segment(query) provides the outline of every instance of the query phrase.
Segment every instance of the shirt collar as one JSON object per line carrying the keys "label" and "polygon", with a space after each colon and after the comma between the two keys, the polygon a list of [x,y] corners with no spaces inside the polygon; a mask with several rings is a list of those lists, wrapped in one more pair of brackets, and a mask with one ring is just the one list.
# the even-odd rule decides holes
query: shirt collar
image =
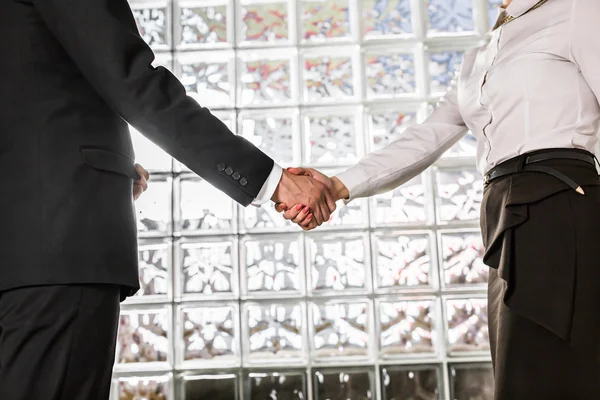
{"label": "shirt collar", "polygon": [[492,29],[493,31],[499,27],[506,16],[509,15],[516,18],[522,15],[538,3],[539,0],[514,0],[505,8],[501,6],[498,7],[498,16],[495,24]]}
{"label": "shirt collar", "polygon": [[492,29],[492,31],[498,28],[507,15],[507,13],[506,9],[502,7],[498,7],[498,16],[494,25]]}
{"label": "shirt collar", "polygon": [[522,15],[538,3],[539,0],[514,0],[507,6],[506,10],[507,14],[512,16],[516,18]]}

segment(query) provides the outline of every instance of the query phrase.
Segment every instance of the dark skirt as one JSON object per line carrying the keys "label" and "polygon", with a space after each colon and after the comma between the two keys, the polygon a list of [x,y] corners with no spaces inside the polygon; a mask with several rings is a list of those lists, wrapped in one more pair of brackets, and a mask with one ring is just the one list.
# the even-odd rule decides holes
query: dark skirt
{"label": "dark skirt", "polygon": [[481,226],[485,248],[484,262],[491,268],[488,289],[488,310],[490,341],[496,386],[495,400],[587,400],[600,399],[600,178],[592,165],[576,160],[548,160],[536,164],[551,167],[569,177],[582,186],[586,194],[582,195],[554,176],[533,172],[523,172],[494,180],[485,186],[482,205]]}

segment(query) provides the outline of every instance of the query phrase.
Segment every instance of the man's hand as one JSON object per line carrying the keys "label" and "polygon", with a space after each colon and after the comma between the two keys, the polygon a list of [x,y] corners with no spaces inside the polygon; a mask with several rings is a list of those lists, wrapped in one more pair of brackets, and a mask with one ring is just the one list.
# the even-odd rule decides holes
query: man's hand
{"label": "man's hand", "polygon": [[281,180],[272,198],[275,203],[304,205],[304,221],[302,227],[307,227],[309,223],[314,224],[318,226],[329,219],[331,214],[336,208],[335,202],[329,188],[324,184],[315,179],[309,175],[301,174],[293,174],[289,171],[284,169]]}
{"label": "man's hand", "polygon": [[142,193],[146,191],[148,187],[148,182],[150,179],[150,175],[147,170],[145,170],[141,165],[137,164],[135,166],[137,171],[141,178],[138,180],[134,181],[133,190],[133,197],[135,201],[140,197]]}
{"label": "man's hand", "polygon": [[[330,178],[324,174],[314,169],[306,168],[289,168],[287,171],[295,175],[304,176],[308,176],[324,184],[330,191],[333,196],[334,201],[349,197],[348,189],[346,187],[337,177]],[[274,206],[279,213],[285,211],[284,218],[300,225],[303,229],[308,230],[313,229],[322,224],[317,224],[316,221],[311,218],[308,207],[306,207],[302,204],[296,204],[290,208],[284,203],[278,203]]]}

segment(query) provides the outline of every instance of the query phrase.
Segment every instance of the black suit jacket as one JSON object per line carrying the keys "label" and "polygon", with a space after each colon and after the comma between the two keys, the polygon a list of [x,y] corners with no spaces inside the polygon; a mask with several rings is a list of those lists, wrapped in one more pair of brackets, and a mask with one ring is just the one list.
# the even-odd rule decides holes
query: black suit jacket
{"label": "black suit jacket", "polygon": [[243,138],[233,135],[223,123],[189,97],[177,79],[167,69],[151,67],[154,54],[140,37],[127,0],[2,0],[0,4],[0,182],[0,291],[21,286],[78,283],[106,283],[123,285],[128,296],[138,290],[137,237],[131,184],[136,176],[133,150],[127,122],[193,171],[243,205],[248,205],[258,194],[272,169],[273,161]]}

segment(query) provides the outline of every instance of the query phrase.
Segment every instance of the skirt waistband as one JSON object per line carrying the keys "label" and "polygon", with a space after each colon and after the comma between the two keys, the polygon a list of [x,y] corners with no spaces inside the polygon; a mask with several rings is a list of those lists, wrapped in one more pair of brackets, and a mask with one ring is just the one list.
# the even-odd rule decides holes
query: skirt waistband
{"label": "skirt waistband", "polygon": [[584,194],[583,190],[579,184],[560,171],[547,165],[543,165],[544,161],[555,160],[571,160],[587,164],[594,169],[598,161],[596,156],[588,151],[580,149],[545,149],[526,153],[512,158],[496,166],[486,173],[484,177],[484,184],[486,185],[495,180],[503,177],[524,172],[534,172],[548,174],[564,182],[580,194]]}

